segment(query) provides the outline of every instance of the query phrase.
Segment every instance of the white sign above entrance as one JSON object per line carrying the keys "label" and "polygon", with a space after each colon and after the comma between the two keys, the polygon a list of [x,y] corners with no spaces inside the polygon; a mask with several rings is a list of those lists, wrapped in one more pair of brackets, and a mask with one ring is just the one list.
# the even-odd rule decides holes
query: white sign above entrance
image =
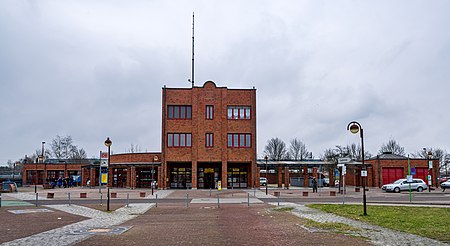
{"label": "white sign above entrance", "polygon": [[339,158],[338,161],[339,164],[343,164],[351,162],[351,158]]}

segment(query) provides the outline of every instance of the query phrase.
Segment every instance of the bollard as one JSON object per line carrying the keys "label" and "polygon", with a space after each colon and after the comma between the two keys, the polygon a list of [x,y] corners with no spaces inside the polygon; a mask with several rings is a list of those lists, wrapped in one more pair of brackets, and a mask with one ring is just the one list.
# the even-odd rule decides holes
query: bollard
{"label": "bollard", "polygon": [[127,193],[127,205],[125,206],[129,207],[129,193]]}
{"label": "bollard", "polygon": [[156,207],[158,207],[158,194],[155,194],[156,200]]}
{"label": "bollard", "polygon": [[36,193],[36,201],[35,206],[38,207],[38,193]]}
{"label": "bollard", "polygon": [[189,207],[189,195],[188,193],[186,197],[187,197],[186,203],[186,207]]}
{"label": "bollard", "polygon": [[220,208],[220,199],[219,194],[217,194],[218,208]]}
{"label": "bollard", "polygon": [[103,206],[103,203],[102,194],[100,194],[100,205]]}
{"label": "bollard", "polygon": [[248,192],[248,207],[250,207],[250,194]]}
{"label": "bollard", "polygon": [[70,191],[68,194],[68,206],[71,206]]}

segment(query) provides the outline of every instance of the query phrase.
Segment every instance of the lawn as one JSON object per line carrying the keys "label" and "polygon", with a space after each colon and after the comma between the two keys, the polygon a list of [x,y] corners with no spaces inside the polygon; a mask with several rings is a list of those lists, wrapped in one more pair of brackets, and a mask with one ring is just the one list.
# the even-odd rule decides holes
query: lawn
{"label": "lawn", "polygon": [[345,205],[345,206],[337,204],[310,204],[309,207],[319,209],[327,212],[377,225],[383,227],[414,234],[434,239],[445,242],[450,242],[450,208],[422,207],[398,206],[367,206],[367,216],[363,216],[363,209],[362,205]]}

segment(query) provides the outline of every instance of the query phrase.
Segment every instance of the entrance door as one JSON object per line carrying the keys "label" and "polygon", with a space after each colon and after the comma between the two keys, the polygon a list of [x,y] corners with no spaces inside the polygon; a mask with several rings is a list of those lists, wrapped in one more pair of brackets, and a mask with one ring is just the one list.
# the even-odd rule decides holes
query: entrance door
{"label": "entrance door", "polygon": [[218,167],[199,167],[198,170],[198,188],[205,189],[213,189],[217,188],[217,184],[220,179],[221,173],[221,169]]}
{"label": "entrance door", "polygon": [[205,173],[204,175],[205,177],[203,178],[205,178],[204,182],[205,182],[204,186],[206,186],[203,188],[208,189],[215,189],[214,173]]}

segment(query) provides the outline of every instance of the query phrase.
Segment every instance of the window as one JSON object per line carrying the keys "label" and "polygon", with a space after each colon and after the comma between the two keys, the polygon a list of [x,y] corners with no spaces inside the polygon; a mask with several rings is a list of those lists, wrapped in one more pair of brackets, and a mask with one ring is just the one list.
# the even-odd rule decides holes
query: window
{"label": "window", "polygon": [[208,147],[214,147],[214,138],[213,133],[206,133],[206,137],[205,146]]}
{"label": "window", "polygon": [[191,119],[192,117],[192,106],[179,106],[169,105],[168,108],[168,119]]}
{"label": "window", "polygon": [[228,106],[227,115],[229,120],[230,119],[250,119],[251,117],[251,113],[250,106]]}
{"label": "window", "polygon": [[207,105],[206,108],[206,119],[210,119],[212,120],[214,116],[214,106],[210,105]]}
{"label": "window", "polygon": [[228,147],[239,148],[247,148],[251,147],[251,134],[228,134],[228,140],[227,145]]}
{"label": "window", "polygon": [[167,141],[167,146],[170,147],[191,147],[192,141],[192,135],[189,133],[168,133],[167,136],[168,140]]}

